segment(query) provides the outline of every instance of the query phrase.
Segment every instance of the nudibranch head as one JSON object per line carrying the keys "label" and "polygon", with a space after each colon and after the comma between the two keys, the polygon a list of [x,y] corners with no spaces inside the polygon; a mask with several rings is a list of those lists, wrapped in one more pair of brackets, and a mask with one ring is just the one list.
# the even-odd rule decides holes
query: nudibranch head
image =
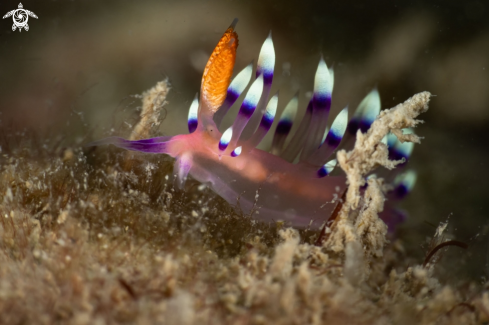
{"label": "nudibranch head", "polygon": [[[329,217],[346,188],[346,177],[331,175],[338,162],[332,156],[339,146],[347,130],[354,135],[358,132],[366,132],[380,111],[380,96],[376,89],[370,92],[360,104],[352,119],[348,122],[348,107],[344,108],[336,117],[328,129],[328,121],[334,84],[334,74],[321,56],[314,79],[314,91],[295,133],[289,137],[299,106],[298,94],[289,100],[278,120],[269,152],[255,148],[272,128],[280,101],[278,92],[269,99],[275,63],[275,53],[271,33],[266,39],[260,51],[255,75],[252,81],[253,63],[247,66],[231,81],[239,38],[234,30],[236,20],[226,31],[216,46],[204,70],[199,101],[197,95],[191,104],[188,116],[188,134],[132,141],[114,137],[98,141],[93,144],[112,144],[125,149],[151,153],[165,153],[175,158],[174,173],[177,185],[182,187],[188,175],[205,184],[231,204],[239,204],[239,209],[245,213],[258,210],[257,218],[264,220],[282,220],[293,226],[317,228]],[[402,143],[388,135],[384,141],[388,148],[390,157],[407,159],[412,152],[412,145]],[[250,87],[231,126],[221,133],[220,127],[223,118],[251,82]],[[390,198],[394,199],[406,195],[415,183],[415,175],[409,172],[396,181],[396,189]]]}

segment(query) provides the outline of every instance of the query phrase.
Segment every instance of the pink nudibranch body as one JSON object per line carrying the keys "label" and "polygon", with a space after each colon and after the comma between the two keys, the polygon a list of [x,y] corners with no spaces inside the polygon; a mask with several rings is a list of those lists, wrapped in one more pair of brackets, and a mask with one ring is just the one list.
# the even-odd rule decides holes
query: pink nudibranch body
{"label": "pink nudibranch body", "polygon": [[[197,129],[193,134],[181,135],[173,137],[166,152],[177,159],[175,163],[175,174],[182,179],[187,172],[195,179],[207,185],[215,192],[231,204],[237,205],[239,197],[239,208],[245,213],[249,213],[253,208],[255,204],[258,212],[253,218],[264,220],[282,220],[297,227],[306,227],[312,222],[311,227],[319,227],[323,221],[328,218],[345,188],[345,177],[337,176],[329,176],[327,180],[316,176],[317,168],[303,164],[292,164],[282,158],[259,149],[254,148],[236,157],[231,157],[229,153],[220,154],[218,147],[220,132],[216,130],[212,131]],[[185,169],[188,165],[190,170],[180,173],[179,169]],[[215,132],[217,137],[211,136],[208,132]]]}
{"label": "pink nudibranch body", "polygon": [[[256,78],[252,83],[232,126],[222,133],[219,128],[222,118],[248,85],[252,75],[252,64],[248,65],[231,81],[238,43],[234,22],[226,31],[213,52],[204,70],[201,88],[200,101],[196,98],[190,107],[188,123],[190,133],[172,136],[131,141],[116,137],[96,141],[92,145],[111,144],[125,149],[157,154],[167,154],[175,158],[174,173],[178,187],[182,187],[188,175],[209,186],[213,191],[246,214],[254,212],[253,217],[265,221],[285,221],[288,226],[319,228],[330,216],[346,188],[346,176],[331,176],[330,172],[336,164],[336,159],[328,161],[340,143],[346,130],[354,136],[358,130],[366,132],[380,110],[380,100],[377,90],[373,90],[361,103],[352,119],[348,123],[348,109],[342,109],[328,129],[326,124],[329,113],[334,80],[333,73],[321,57],[315,76],[314,93],[299,127],[285,147],[285,141],[290,131],[297,109],[297,95],[288,103],[277,124],[270,152],[255,148],[271,128],[277,108],[278,92],[269,100],[275,61],[275,54],[270,34],[265,41],[260,52],[256,72]],[[390,153],[398,159],[408,157],[412,148],[405,148],[387,139]],[[399,193],[408,193],[414,181],[398,183],[403,186]],[[298,158],[298,163],[292,163]]]}

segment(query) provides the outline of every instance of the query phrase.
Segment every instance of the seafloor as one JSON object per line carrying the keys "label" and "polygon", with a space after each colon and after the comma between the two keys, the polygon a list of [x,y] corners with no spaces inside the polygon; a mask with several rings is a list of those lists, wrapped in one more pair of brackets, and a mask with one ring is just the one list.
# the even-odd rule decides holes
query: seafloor
{"label": "seafloor", "polygon": [[[489,323],[487,188],[489,176],[486,134],[489,117],[489,44],[488,5],[482,1],[429,0],[409,1],[281,1],[109,1],[32,2],[23,4],[40,18],[29,18],[29,31],[11,32],[12,21],[5,19],[0,27],[0,324],[478,324]],[[273,92],[279,89],[285,101],[300,90],[301,115],[313,84],[315,67],[321,54],[335,70],[332,115],[349,103],[351,112],[374,86],[379,90],[383,109],[392,107],[421,91],[431,91],[430,110],[419,117],[426,122],[415,130],[424,139],[415,148],[408,165],[418,171],[418,185],[401,205],[410,215],[392,237],[372,236],[378,240],[375,251],[368,246],[370,230],[349,245],[340,235],[340,245],[315,246],[318,232],[292,229],[280,222],[260,223],[241,213],[196,181],[189,180],[182,191],[174,188],[171,176],[173,160],[165,156],[137,155],[110,147],[86,148],[85,143],[111,134],[129,137],[140,120],[140,93],[167,79],[172,87],[160,112],[154,134],[171,135],[186,132],[186,112],[199,87],[203,66],[225,28],[237,16],[240,20],[237,29],[240,39],[236,67],[237,71],[257,57],[261,44],[271,29],[277,57]],[[2,15],[18,4],[0,3]],[[447,240],[453,245],[437,248]],[[272,140],[266,137],[264,147]]]}
{"label": "seafloor", "polygon": [[[350,186],[334,223],[329,226],[327,238],[317,242],[319,232],[288,228],[281,222],[260,223],[241,213],[195,181],[189,181],[183,190],[176,190],[172,183],[172,160],[162,155],[135,155],[112,148],[78,147],[62,147],[57,139],[44,139],[25,133],[17,142],[4,138],[0,190],[3,194],[0,223],[0,322],[6,324],[51,324],[55,323],[94,324],[124,323],[211,324],[332,324],[473,324],[489,320],[489,295],[477,285],[468,283],[464,286],[440,282],[434,274],[443,253],[452,246],[466,246],[456,241],[444,247],[446,224],[441,224],[431,240],[423,263],[408,259],[401,240],[387,237],[387,228],[377,215],[383,208],[382,180],[371,177],[367,191],[360,193],[360,179],[378,164],[389,165],[386,147],[379,143],[387,131],[414,125],[417,114],[427,111],[430,93],[422,93],[383,114],[349,152],[338,152],[339,163],[348,175]],[[148,119],[143,117],[133,130],[132,138],[152,131],[143,125]],[[164,81],[156,86],[165,97],[168,91]],[[153,109],[155,101],[143,98]],[[144,96],[159,94],[149,91]]]}

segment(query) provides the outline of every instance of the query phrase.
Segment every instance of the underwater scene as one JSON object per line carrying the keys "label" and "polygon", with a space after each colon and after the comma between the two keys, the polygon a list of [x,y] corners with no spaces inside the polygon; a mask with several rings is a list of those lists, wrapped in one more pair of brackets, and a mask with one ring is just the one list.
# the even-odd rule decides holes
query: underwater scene
{"label": "underwater scene", "polygon": [[2,2],[0,37],[0,324],[489,324],[489,198],[489,149],[487,139],[489,120],[489,3],[480,0],[456,1],[239,1],[235,0],[143,1],[112,0],[108,1],[60,1]]}

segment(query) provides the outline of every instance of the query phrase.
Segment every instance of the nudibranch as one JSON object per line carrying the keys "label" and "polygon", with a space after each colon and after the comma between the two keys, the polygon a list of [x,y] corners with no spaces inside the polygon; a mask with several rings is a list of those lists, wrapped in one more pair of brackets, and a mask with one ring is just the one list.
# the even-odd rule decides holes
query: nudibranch
{"label": "nudibranch", "polygon": [[[189,109],[188,120],[189,134],[167,136],[131,141],[118,137],[111,137],[93,143],[92,145],[110,144],[129,150],[157,154],[166,154],[175,158],[174,173],[177,185],[182,188],[188,175],[210,187],[214,192],[245,213],[255,212],[252,217],[266,221],[283,221],[289,226],[318,228],[328,219],[346,188],[346,177],[330,175],[336,164],[336,160],[331,158],[347,131],[354,136],[358,129],[366,132],[380,111],[380,98],[377,90],[371,91],[360,104],[352,119],[348,122],[348,108],[344,108],[328,127],[327,123],[330,110],[334,79],[333,70],[328,68],[322,57],[319,62],[315,76],[313,95],[309,102],[305,113],[295,133],[287,140],[298,109],[298,96],[293,97],[285,106],[276,126],[270,152],[256,148],[271,128],[276,116],[278,104],[278,93],[270,96],[275,64],[275,53],[271,33],[266,39],[259,54],[255,76],[232,125],[224,131],[220,129],[222,119],[252,80],[253,64],[249,64],[231,80],[239,42],[235,27],[237,19],[225,32],[212,53],[203,72],[200,95],[194,99]],[[396,139],[389,138],[386,142],[394,157],[407,159],[412,149],[409,144],[396,143]],[[403,196],[413,182],[411,174],[406,187],[402,178],[398,183],[404,190],[398,190]]]}

